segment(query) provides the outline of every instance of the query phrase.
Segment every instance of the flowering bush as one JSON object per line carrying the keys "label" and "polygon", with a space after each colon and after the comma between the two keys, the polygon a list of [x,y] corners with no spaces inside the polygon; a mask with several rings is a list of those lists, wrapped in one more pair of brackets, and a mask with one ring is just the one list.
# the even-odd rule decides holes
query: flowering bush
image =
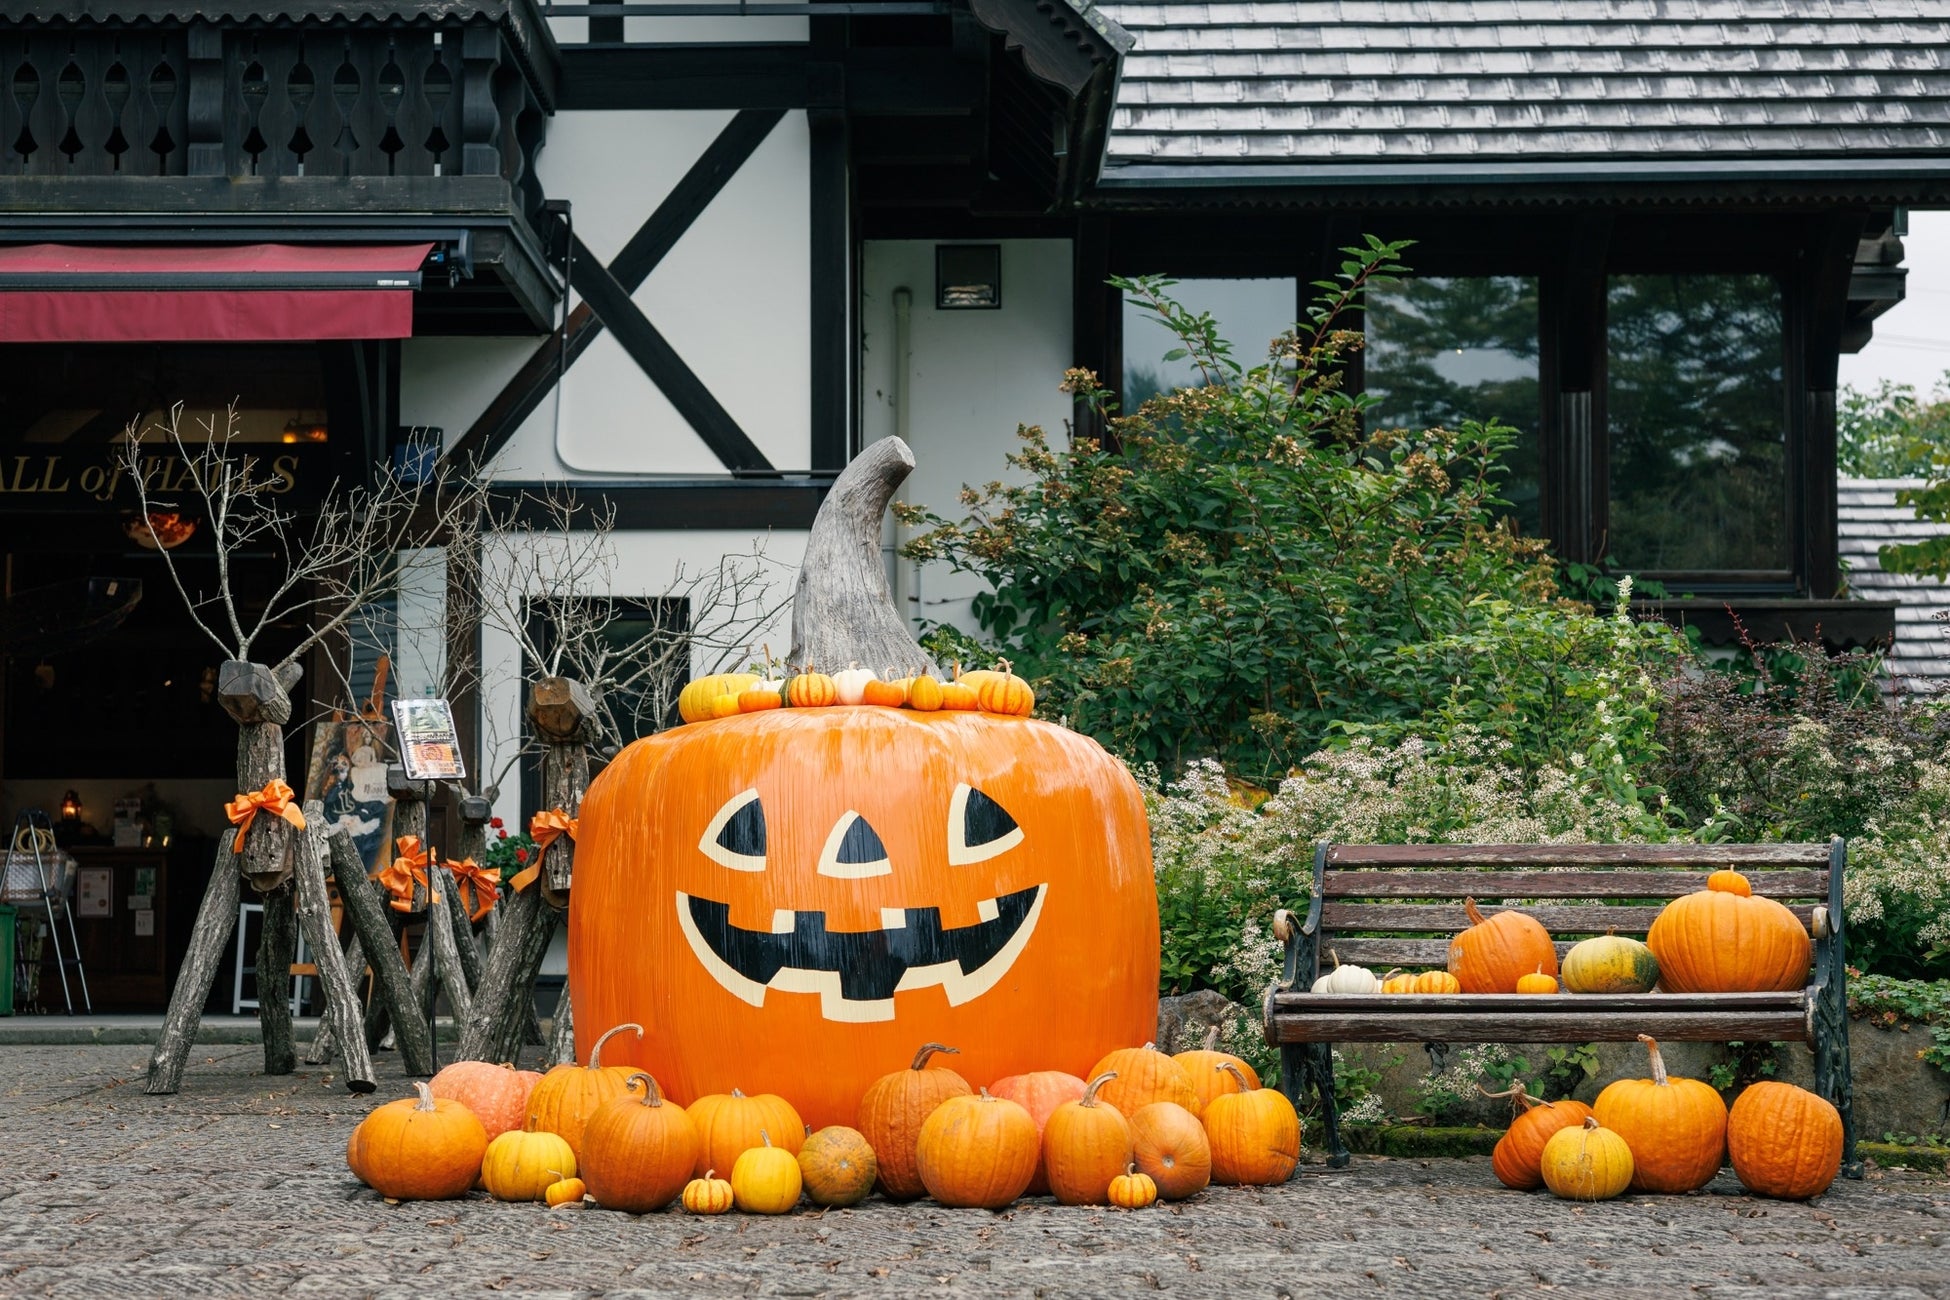
{"label": "flowering bush", "polygon": [[485,865],[499,872],[504,884],[533,861],[536,849],[533,839],[526,834],[509,835],[502,818],[496,817],[490,821],[490,829],[493,833],[489,838]]}

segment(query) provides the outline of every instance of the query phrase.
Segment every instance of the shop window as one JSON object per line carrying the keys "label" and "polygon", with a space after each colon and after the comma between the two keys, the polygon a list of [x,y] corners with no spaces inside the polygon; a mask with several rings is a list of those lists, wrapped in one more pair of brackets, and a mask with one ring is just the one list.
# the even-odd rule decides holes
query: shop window
{"label": "shop window", "polygon": [[0,389],[0,442],[53,451],[63,446],[101,445],[118,439],[132,421],[139,430],[166,419],[173,403],[184,404],[183,429],[193,431],[212,418],[222,430],[228,406],[237,406],[235,441],[260,444],[292,444],[326,442],[328,435],[325,389],[318,348],[310,344],[256,345],[124,344],[120,345],[10,345],[0,348],[0,371],[8,380]]}
{"label": "shop window", "polygon": [[[1171,286],[1166,293],[1191,312],[1210,312],[1218,326],[1219,336],[1232,345],[1234,359],[1247,369],[1266,361],[1270,341],[1292,328],[1295,319],[1297,283],[1293,278],[1259,279],[1185,279]],[[1123,309],[1123,362],[1124,392],[1120,395],[1124,408],[1131,411],[1153,394],[1207,382],[1189,358],[1167,359],[1168,354],[1182,347],[1177,337],[1150,312],[1126,297]]]}
{"label": "shop window", "polygon": [[1684,573],[1741,571],[1778,573],[1789,567],[1781,290],[1774,278],[1763,275],[1632,275],[1611,277],[1608,287],[1610,523],[1606,559],[1621,571]]}
{"label": "shop window", "polygon": [[1500,493],[1523,533],[1541,535],[1538,286],[1534,277],[1427,277],[1409,279],[1369,291],[1365,306],[1364,390],[1375,401],[1365,415],[1368,430],[1456,428],[1465,420],[1498,421],[1519,431],[1508,455]]}

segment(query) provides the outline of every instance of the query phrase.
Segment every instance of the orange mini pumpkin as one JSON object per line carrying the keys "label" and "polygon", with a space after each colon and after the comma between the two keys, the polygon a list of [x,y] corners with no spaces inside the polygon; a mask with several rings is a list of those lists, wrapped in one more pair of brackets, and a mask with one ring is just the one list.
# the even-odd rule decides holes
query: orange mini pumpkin
{"label": "orange mini pumpkin", "polygon": [[1653,1077],[1648,1080],[1616,1080],[1598,1094],[1593,1109],[1598,1125],[1623,1137],[1633,1156],[1632,1188],[1655,1193],[1682,1193],[1702,1187],[1718,1173],[1726,1149],[1727,1107],[1716,1091],[1701,1080],[1669,1077],[1656,1039],[1642,1034],[1637,1038],[1647,1046]]}
{"label": "orange mini pumpkin", "polygon": [[940,710],[943,706],[944,700],[942,684],[929,674],[923,673],[911,680],[907,693],[907,707],[921,712],[932,712]]}
{"label": "orange mini pumpkin", "polygon": [[1381,980],[1380,991],[1385,994],[1403,995],[1415,993],[1418,976],[1413,973],[1397,970],[1390,970]]}
{"label": "orange mini pumpkin", "polygon": [[1538,972],[1555,976],[1559,968],[1555,947],[1543,924],[1521,911],[1505,910],[1485,918],[1472,897],[1463,903],[1471,925],[1451,942],[1446,968],[1458,979],[1461,993],[1514,993],[1522,975]]}
{"label": "orange mini pumpkin", "polygon": [[978,701],[982,710],[989,713],[1027,717],[1033,712],[1035,699],[1033,691],[1026,682],[1014,675],[1007,660],[1001,660],[993,677],[977,686]]}
{"label": "orange mini pumpkin", "polygon": [[1543,1185],[1541,1162],[1544,1146],[1554,1134],[1562,1128],[1581,1125],[1592,1113],[1590,1106],[1574,1100],[1543,1102],[1528,1095],[1520,1079],[1505,1093],[1485,1093],[1491,1097],[1510,1097],[1514,1114],[1509,1128],[1492,1150],[1492,1166],[1495,1176],[1506,1186],[1516,1190],[1532,1190]]}
{"label": "orange mini pumpkin", "polygon": [[905,705],[907,694],[905,684],[897,679],[876,679],[866,682],[862,694],[862,701],[865,705],[897,708]]}
{"label": "orange mini pumpkin", "polygon": [[786,703],[793,708],[830,707],[838,703],[838,689],[833,677],[808,670],[788,680],[786,692]]}
{"label": "orange mini pumpkin", "polygon": [[1529,995],[1556,994],[1561,990],[1557,978],[1538,971],[1520,977],[1517,983],[1516,993]]}
{"label": "orange mini pumpkin", "polygon": [[978,691],[960,679],[942,683],[942,709],[952,711],[976,711],[980,708]]}
{"label": "orange mini pumpkin", "polygon": [[621,1023],[598,1037],[590,1048],[587,1067],[568,1063],[554,1067],[535,1084],[529,1093],[526,1126],[561,1136],[580,1160],[582,1136],[587,1120],[605,1105],[625,1095],[628,1080],[634,1072],[632,1066],[603,1066],[601,1059],[605,1044],[615,1035],[632,1029],[640,1039],[644,1031],[639,1023]]}
{"label": "orange mini pumpkin", "polygon": [[1417,994],[1455,994],[1463,991],[1459,979],[1448,971],[1438,970],[1429,970],[1421,973],[1415,977],[1413,992]]}
{"label": "orange mini pumpkin", "polygon": [[1673,900],[1661,912],[1648,931],[1646,944],[1658,961],[1661,987],[1675,993],[1795,991],[1804,988],[1813,956],[1809,931],[1792,911],[1774,899],[1752,896],[1750,882],[1736,871],[1718,871],[1709,877],[1706,889]]}
{"label": "orange mini pumpkin", "polygon": [[762,682],[738,694],[739,713],[748,713],[781,708],[784,703],[784,683]]}
{"label": "orange mini pumpkin", "polygon": [[959,1049],[929,1042],[917,1051],[909,1067],[880,1077],[866,1090],[859,1103],[857,1126],[876,1153],[879,1185],[891,1199],[913,1199],[923,1194],[915,1153],[919,1130],[930,1114],[950,1097],[970,1095],[974,1090],[961,1075],[943,1064],[933,1064],[930,1059],[940,1053],[956,1053]]}

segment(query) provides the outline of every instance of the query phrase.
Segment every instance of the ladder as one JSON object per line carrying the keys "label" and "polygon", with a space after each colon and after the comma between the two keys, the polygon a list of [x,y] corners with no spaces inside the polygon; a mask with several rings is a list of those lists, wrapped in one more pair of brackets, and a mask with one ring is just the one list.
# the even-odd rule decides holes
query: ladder
{"label": "ladder", "polygon": [[[70,968],[74,971],[84,1010],[92,1015],[92,1005],[86,983],[72,908],[69,899],[69,882],[63,878],[60,863],[53,858],[55,842],[51,820],[43,809],[25,809],[17,815],[9,845],[12,853],[32,856],[36,868],[48,931],[55,950],[55,965],[60,976],[67,1015],[75,1014],[74,998],[68,975]],[[63,922],[66,930],[65,945],[62,935]]]}

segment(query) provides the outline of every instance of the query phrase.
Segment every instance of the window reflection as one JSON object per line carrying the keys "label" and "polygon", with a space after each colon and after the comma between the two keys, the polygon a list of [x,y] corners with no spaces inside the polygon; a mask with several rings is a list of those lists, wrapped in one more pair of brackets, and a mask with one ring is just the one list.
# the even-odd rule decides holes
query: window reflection
{"label": "window reflection", "polygon": [[[1220,337],[1232,345],[1234,358],[1245,370],[1264,363],[1272,340],[1294,327],[1297,283],[1292,277],[1257,279],[1184,279],[1165,291],[1190,312],[1210,312],[1218,325]],[[1181,347],[1179,340],[1151,313],[1126,298],[1123,309],[1124,367],[1123,409],[1134,410],[1146,399],[1160,392],[1205,383],[1189,359],[1165,360],[1166,354]]]}
{"label": "window reflection", "polygon": [[1522,532],[1534,536],[1541,534],[1537,280],[1532,277],[1419,277],[1370,291],[1366,305],[1365,391],[1377,401],[1366,414],[1368,430],[1454,428],[1466,420],[1497,420],[1520,431],[1507,459],[1501,493]]}
{"label": "window reflection", "polygon": [[1622,571],[1778,570],[1788,568],[1781,293],[1773,278],[1763,275],[1690,276],[1638,275],[1611,277],[1608,289],[1609,332],[1610,532],[1607,559]]}

